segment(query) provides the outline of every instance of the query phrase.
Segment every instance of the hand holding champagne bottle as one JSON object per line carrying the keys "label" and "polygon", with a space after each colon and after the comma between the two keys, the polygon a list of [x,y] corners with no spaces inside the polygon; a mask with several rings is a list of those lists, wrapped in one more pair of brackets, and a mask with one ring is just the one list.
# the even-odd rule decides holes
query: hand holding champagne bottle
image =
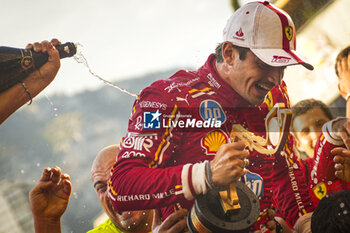
{"label": "hand holding champagne bottle", "polygon": [[[23,105],[31,100],[51,83],[54,79],[60,67],[60,52],[54,47],[59,45],[62,43],[57,39],[52,39],[51,42],[45,40],[40,43],[36,42],[32,44],[31,43],[27,44],[26,49],[33,52],[41,58],[43,54],[45,58],[43,62],[41,61],[40,67],[35,66],[35,56],[34,59],[34,68],[30,70],[30,72],[26,73],[21,81],[17,81],[16,84],[1,92],[0,95],[0,124],[4,121],[14,112]],[[13,73],[13,77],[14,76],[23,71],[23,67],[19,66],[18,71]],[[26,66],[30,61],[28,62],[24,61]],[[5,69],[10,66],[7,63]],[[2,63],[0,62],[0,68]]]}

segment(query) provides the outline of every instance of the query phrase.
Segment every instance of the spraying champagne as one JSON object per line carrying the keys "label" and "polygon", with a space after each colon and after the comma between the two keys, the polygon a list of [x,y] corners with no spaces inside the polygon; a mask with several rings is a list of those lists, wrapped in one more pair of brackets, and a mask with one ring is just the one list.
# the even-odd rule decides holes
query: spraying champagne
{"label": "spraying champagne", "polygon": [[[30,73],[39,68],[48,61],[48,55],[44,53],[39,53],[32,50],[26,49],[22,49],[10,47],[0,46],[0,93],[10,88],[16,84],[24,80]],[[77,49],[74,43],[69,42],[67,43],[55,46],[59,53],[61,59],[66,57],[70,57],[76,54]]]}

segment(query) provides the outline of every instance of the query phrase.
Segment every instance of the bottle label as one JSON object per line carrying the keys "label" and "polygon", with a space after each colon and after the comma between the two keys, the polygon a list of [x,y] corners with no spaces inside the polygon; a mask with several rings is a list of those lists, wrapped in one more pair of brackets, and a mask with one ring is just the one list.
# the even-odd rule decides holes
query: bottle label
{"label": "bottle label", "polygon": [[33,67],[34,63],[33,62],[33,58],[31,50],[23,49],[21,49],[22,58],[21,61],[21,65],[22,69],[27,70]]}

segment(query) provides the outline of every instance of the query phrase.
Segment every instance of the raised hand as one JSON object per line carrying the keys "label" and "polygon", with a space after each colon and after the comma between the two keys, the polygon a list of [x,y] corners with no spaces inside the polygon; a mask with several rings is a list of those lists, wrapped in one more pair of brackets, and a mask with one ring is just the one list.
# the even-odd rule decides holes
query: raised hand
{"label": "raised hand", "polygon": [[340,179],[350,182],[350,150],[340,147],[336,148],[334,148],[331,152],[334,156],[333,160],[335,164],[334,166],[335,168],[335,175]]}
{"label": "raised hand", "polygon": [[29,198],[34,220],[34,222],[36,233],[60,232],[60,219],[66,209],[68,205],[72,187],[71,185],[70,178],[67,174],[62,174],[60,167],[54,167],[52,168],[45,168],[42,173],[39,183],[30,191]]}

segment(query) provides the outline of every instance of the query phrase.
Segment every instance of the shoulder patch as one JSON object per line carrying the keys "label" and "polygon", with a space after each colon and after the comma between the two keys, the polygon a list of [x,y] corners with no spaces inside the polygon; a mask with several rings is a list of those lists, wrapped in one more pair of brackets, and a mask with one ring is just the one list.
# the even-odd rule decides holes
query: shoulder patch
{"label": "shoulder patch", "polygon": [[199,111],[201,118],[205,121],[209,119],[213,119],[216,121],[220,121],[222,126],[226,120],[226,116],[220,104],[214,100],[208,99],[209,100],[205,100],[200,103]]}

